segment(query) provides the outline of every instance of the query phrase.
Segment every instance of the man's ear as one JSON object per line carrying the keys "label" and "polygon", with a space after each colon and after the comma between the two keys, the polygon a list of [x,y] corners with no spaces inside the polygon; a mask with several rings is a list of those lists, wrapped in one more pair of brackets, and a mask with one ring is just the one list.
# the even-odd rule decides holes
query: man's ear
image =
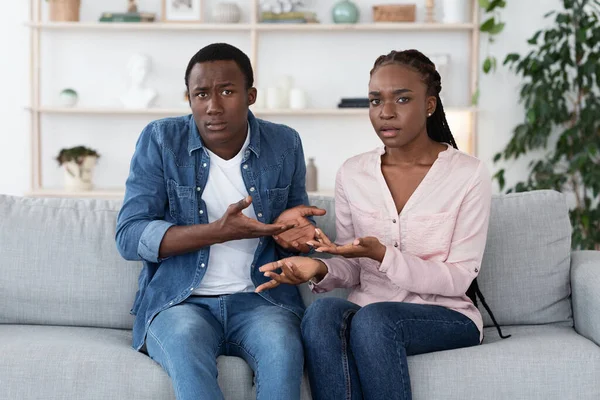
{"label": "man's ear", "polygon": [[248,90],[248,106],[250,106],[254,104],[256,100],[257,93],[257,89],[253,87],[249,89]]}

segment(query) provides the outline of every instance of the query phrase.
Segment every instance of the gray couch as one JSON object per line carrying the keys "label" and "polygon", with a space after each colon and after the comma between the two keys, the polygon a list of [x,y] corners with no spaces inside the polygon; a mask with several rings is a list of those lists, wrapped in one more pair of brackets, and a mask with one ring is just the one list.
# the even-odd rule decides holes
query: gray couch
{"label": "gray couch", "polygon": [[[132,320],[129,312],[136,290],[140,263],[124,261],[116,251],[114,242],[115,220],[120,203],[115,201],[59,199],[37,199],[0,196],[0,399],[20,399],[174,399],[169,376],[150,358],[130,348]],[[498,321],[512,337],[501,341],[486,314],[485,344],[477,347],[410,357],[409,365],[415,399],[600,399],[600,252],[570,252],[570,227],[564,197],[556,192],[540,192],[494,197],[488,242],[479,284]],[[240,358],[219,357],[219,380],[227,399],[250,399],[254,397],[252,371]],[[332,198],[312,197],[312,203],[330,210],[319,222],[327,235],[334,236]],[[315,298],[303,287],[302,292],[306,302]],[[306,383],[303,388],[303,398],[310,398]],[[345,295],[340,291],[329,295]]]}

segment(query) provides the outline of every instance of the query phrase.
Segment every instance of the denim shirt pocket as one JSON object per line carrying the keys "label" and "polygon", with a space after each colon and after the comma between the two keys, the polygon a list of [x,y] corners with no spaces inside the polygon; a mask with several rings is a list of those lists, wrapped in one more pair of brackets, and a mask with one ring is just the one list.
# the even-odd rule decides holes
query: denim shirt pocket
{"label": "denim shirt pocket", "polygon": [[285,210],[288,200],[289,192],[291,185],[287,185],[287,186],[283,188],[279,188],[267,189],[268,206],[271,214],[274,219]]}
{"label": "denim shirt pocket", "polygon": [[169,211],[172,218],[176,221],[178,225],[190,225],[194,223],[195,197],[195,188],[191,186],[182,186],[172,179],[168,179],[167,183],[167,187],[169,203]]}

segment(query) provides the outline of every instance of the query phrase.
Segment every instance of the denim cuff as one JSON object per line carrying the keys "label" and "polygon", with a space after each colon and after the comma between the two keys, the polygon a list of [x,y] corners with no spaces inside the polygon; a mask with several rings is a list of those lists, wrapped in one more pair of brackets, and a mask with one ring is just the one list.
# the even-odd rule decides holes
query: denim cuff
{"label": "denim cuff", "polygon": [[138,246],[138,253],[141,258],[149,262],[156,263],[160,262],[163,259],[159,259],[159,250],[161,242],[167,230],[175,224],[161,220],[153,220],[144,228]]}

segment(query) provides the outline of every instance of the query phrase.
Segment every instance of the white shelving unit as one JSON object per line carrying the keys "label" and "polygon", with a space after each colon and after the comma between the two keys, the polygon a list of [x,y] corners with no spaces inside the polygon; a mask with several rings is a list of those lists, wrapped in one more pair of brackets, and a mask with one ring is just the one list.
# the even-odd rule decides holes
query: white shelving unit
{"label": "white shelving unit", "polygon": [[[41,39],[45,31],[71,31],[75,34],[82,31],[112,32],[143,31],[169,32],[196,31],[221,32],[239,32],[247,34],[250,40],[250,58],[255,71],[259,68],[258,57],[259,36],[263,32],[315,32],[325,35],[329,33],[362,32],[467,32],[470,38],[469,53],[469,84],[470,94],[476,93],[479,65],[479,36],[478,5],[477,0],[472,0],[472,11],[471,22],[458,24],[430,23],[369,23],[347,24],[265,24],[258,22],[259,8],[259,0],[251,0],[251,11],[249,23],[228,24],[202,23],[111,23],[89,22],[47,22],[42,20],[42,0],[30,0],[31,6],[30,20],[25,24],[31,31],[31,102],[28,109],[31,115],[31,189],[27,195],[45,197],[122,198],[124,188],[100,189],[87,192],[69,192],[59,189],[44,188],[42,184],[41,139],[42,131],[41,116],[46,114],[79,115],[148,116],[171,116],[184,115],[190,112],[188,108],[153,108],[142,110],[130,110],[118,108],[72,108],[50,107],[41,104]],[[279,109],[273,110],[251,109],[258,116],[335,117],[368,115],[368,109],[357,109],[313,108],[314,109],[295,110]],[[474,153],[477,138],[476,117],[477,109],[473,107],[446,107],[447,112],[468,112],[471,126],[468,152]],[[331,195],[330,190],[319,193]]]}

